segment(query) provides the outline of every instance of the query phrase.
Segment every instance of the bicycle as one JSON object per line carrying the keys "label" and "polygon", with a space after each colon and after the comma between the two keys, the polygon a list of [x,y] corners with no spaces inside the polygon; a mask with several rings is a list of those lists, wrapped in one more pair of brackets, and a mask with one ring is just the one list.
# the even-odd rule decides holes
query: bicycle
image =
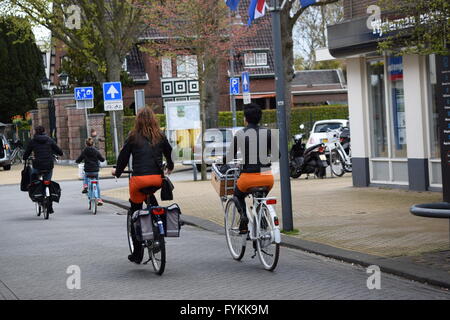
{"label": "bicycle", "polygon": [[332,173],[338,177],[343,176],[347,172],[352,172],[351,150],[348,155],[341,143],[340,130],[333,130],[327,129],[328,140],[327,147],[329,154],[329,158],[330,166]]}
{"label": "bicycle", "polygon": [[[151,261],[154,270],[156,274],[161,275],[164,273],[166,262],[165,233],[163,222],[161,216],[168,210],[165,208],[159,207],[155,197],[151,197],[160,187],[147,187],[140,190],[144,194],[148,195],[146,202],[147,206],[146,210],[150,211],[153,227],[153,240],[144,240],[141,245],[148,250],[149,259],[142,264],[147,264]],[[132,238],[133,218],[134,214],[127,214],[127,236],[130,253],[133,253],[134,249]],[[124,171],[123,173],[131,174],[133,171]]]}
{"label": "bicycle", "polygon": [[[234,191],[235,185],[241,169],[235,161],[234,166],[230,168],[222,175],[225,181],[225,195],[220,197],[221,203],[224,210],[224,225],[227,245],[233,259],[239,261],[243,258],[246,248],[247,240],[252,240],[254,252],[252,259],[257,255],[264,268],[269,271],[273,271],[276,267],[279,259],[281,238],[279,225],[279,221],[274,208],[276,201],[276,197],[267,197],[269,190],[265,187],[261,187],[251,188],[249,197],[252,199],[252,206],[246,208],[247,216],[249,220],[247,234],[240,234],[239,227],[241,217],[231,191]],[[213,164],[213,171],[218,172],[217,164]]]}
{"label": "bicycle", "polygon": [[49,220],[49,208],[52,201],[49,187],[52,181],[48,180],[44,180],[43,181],[42,176],[50,171],[46,170],[41,170],[38,179],[38,181],[44,185],[44,190],[43,194],[39,194],[35,195],[39,200],[35,201],[35,207],[37,216],[39,217],[42,213],[45,220]]}
{"label": "bicycle", "polygon": [[12,151],[10,158],[11,160],[11,164],[23,163],[23,156],[25,151],[22,146],[21,143],[17,142],[15,143],[14,143],[11,145],[15,148]]}
{"label": "bicycle", "polygon": [[98,189],[98,180],[96,176],[93,176],[87,175],[88,187],[87,197],[88,199],[88,210],[90,210],[95,216],[97,212],[98,202],[99,198],[100,200]]}

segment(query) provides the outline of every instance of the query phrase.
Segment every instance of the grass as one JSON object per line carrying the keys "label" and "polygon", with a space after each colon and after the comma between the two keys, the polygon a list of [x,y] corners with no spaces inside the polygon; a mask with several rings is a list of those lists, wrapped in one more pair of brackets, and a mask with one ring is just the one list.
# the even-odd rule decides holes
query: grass
{"label": "grass", "polygon": [[299,235],[299,231],[298,229],[294,229],[291,231],[281,230],[281,234],[282,233],[286,235],[290,235],[292,236],[295,235]]}

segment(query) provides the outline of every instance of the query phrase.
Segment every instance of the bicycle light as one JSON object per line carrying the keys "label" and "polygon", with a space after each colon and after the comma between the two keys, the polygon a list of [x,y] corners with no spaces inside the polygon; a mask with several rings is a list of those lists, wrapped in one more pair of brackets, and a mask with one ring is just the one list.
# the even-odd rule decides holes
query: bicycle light
{"label": "bicycle light", "polygon": [[43,182],[45,186],[46,184],[47,186],[51,184],[51,183],[52,182],[47,180]]}
{"label": "bicycle light", "polygon": [[270,205],[274,205],[278,202],[277,201],[276,199],[268,199],[266,202],[266,204]]}
{"label": "bicycle light", "polygon": [[161,215],[165,213],[165,212],[164,208],[153,208],[152,211],[153,214],[156,215]]}
{"label": "bicycle light", "polygon": [[274,224],[275,226],[279,226],[279,221],[278,217],[274,217]]}

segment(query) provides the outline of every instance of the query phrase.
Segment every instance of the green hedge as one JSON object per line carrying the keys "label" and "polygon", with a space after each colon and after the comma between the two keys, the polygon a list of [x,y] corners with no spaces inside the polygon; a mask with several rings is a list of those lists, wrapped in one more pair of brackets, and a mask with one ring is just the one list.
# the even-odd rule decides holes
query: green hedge
{"label": "green hedge", "polygon": [[[329,105],[325,106],[319,106],[297,107],[293,108],[291,114],[291,134],[295,134],[299,132],[299,128],[300,124],[304,124],[305,128],[304,132],[308,133],[311,129],[315,121],[330,119],[348,119],[348,107],[345,105]],[[108,116],[105,120],[105,130],[107,154],[108,163],[115,163],[114,153],[110,131],[110,119]],[[263,114],[261,124],[273,128],[277,128],[277,110],[263,110]],[[218,127],[232,127],[232,112],[228,111],[219,112]],[[124,116],[123,125],[123,129],[126,136],[131,129],[132,129],[135,117],[133,116]],[[243,111],[238,111],[236,115],[237,117],[237,126],[243,126],[244,124]],[[156,114],[161,127],[165,127],[165,114]]]}

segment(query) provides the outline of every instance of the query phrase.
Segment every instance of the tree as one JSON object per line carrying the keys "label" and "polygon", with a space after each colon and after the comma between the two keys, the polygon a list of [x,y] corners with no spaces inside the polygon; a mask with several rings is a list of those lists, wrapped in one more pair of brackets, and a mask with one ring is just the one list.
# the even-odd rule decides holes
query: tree
{"label": "tree", "polygon": [[448,55],[450,51],[450,2],[446,0],[380,0],[379,3],[384,11],[395,13],[386,18],[396,23],[397,28],[394,32],[390,32],[390,25],[384,18],[378,26],[376,22],[372,25],[389,35],[378,44],[381,51],[388,50],[395,50],[396,54],[400,55],[409,54],[419,54],[421,55],[436,54]]}
{"label": "tree", "polygon": [[12,16],[0,16],[0,118],[0,122],[10,123],[13,115],[24,114],[29,110],[36,108],[36,99],[42,94],[41,81],[44,75],[44,67],[41,53],[35,42],[30,24],[25,19]]}
{"label": "tree", "polygon": [[281,12],[281,29],[282,49],[284,60],[284,70],[285,82],[286,80],[284,98],[286,109],[288,127],[290,122],[290,113],[292,105],[292,100],[291,85],[294,74],[293,65],[294,67],[294,42],[293,33],[295,25],[299,18],[308,10],[329,5],[343,0],[324,0],[311,5],[307,7],[300,7],[299,0],[286,0],[285,6]]}
{"label": "tree", "polygon": [[[147,2],[142,0],[98,0],[94,1],[84,0],[10,0],[10,2],[24,13],[28,19],[51,30],[52,36],[62,42],[67,47],[85,60],[88,67],[99,83],[109,81],[120,81],[122,66],[125,57],[142,33],[146,26],[143,22],[141,4]],[[122,123],[122,112],[118,112],[118,124]],[[119,130],[119,143],[123,142],[122,130]]]}
{"label": "tree", "polygon": [[327,47],[327,24],[335,24],[339,22],[343,19],[343,2],[338,2],[327,6],[314,7],[304,12],[299,18],[295,24],[293,33],[294,37],[294,43],[304,60],[304,69],[317,69],[317,64],[315,52],[317,49]]}
{"label": "tree", "polygon": [[[228,59],[232,47],[237,48],[239,43],[245,43],[245,39],[252,37],[256,29],[249,31],[244,26],[236,26],[230,29],[230,21],[229,12],[224,1],[210,0],[166,0],[147,4],[145,12],[146,21],[155,36],[146,44],[147,52],[155,58],[166,56],[176,57],[182,55],[194,55],[197,68],[197,76],[199,83],[202,133],[204,133],[208,125],[217,126],[214,121],[217,117],[218,110],[217,91],[220,65]],[[201,174],[202,180],[206,180],[206,167],[203,160]],[[202,150],[204,150],[204,142],[202,137]]]}

